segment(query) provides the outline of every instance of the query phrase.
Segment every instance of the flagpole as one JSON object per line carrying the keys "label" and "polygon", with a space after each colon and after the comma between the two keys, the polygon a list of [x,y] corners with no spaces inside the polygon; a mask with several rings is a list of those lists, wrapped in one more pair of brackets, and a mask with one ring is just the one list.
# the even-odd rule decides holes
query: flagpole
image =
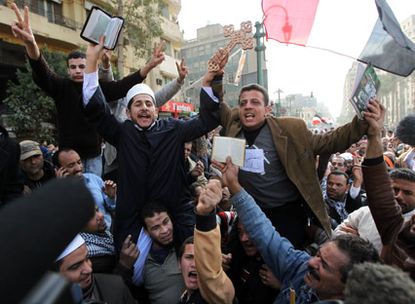
{"label": "flagpole", "polygon": [[257,21],[255,24],[256,31],[254,35],[256,39],[256,45],[255,50],[257,53],[257,82],[259,85],[264,86],[263,76],[262,67],[262,55],[266,48],[264,44],[263,44],[261,40],[265,35],[263,27],[263,23],[261,23]]}

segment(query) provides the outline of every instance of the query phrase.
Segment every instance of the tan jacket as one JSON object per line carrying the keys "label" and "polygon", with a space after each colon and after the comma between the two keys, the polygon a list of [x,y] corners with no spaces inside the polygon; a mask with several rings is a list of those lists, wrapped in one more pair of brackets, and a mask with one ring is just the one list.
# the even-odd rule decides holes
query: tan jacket
{"label": "tan jacket", "polygon": [[[266,118],[266,122],[271,130],[274,144],[280,160],[286,171],[287,175],[297,188],[302,196],[318,219],[327,233],[331,236],[331,230],[329,220],[324,203],[315,167],[315,159],[317,155],[331,154],[344,151],[352,144],[358,141],[365,133],[367,129],[367,123],[355,117],[352,122],[338,128],[326,134],[313,134],[307,127],[303,120],[296,118],[276,118],[271,116]],[[225,102],[221,102],[220,107],[220,123],[225,129],[225,136],[236,137],[242,128],[239,117],[238,108],[231,109]]]}
{"label": "tan jacket", "polygon": [[231,281],[223,270],[222,267],[221,239],[219,226],[217,224],[215,229],[206,232],[195,229],[194,234],[194,240],[195,260],[198,277],[199,290],[204,300],[212,304],[231,304],[235,296],[235,292],[234,287]]}

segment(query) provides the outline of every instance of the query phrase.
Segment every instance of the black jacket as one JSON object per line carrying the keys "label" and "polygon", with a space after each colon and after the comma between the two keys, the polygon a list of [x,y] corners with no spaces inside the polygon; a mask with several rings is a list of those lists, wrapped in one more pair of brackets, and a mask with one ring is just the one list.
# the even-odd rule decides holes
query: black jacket
{"label": "black jacket", "polygon": [[158,202],[166,206],[173,218],[191,200],[187,185],[187,180],[184,163],[184,143],[204,135],[218,126],[217,112],[220,105],[212,101],[208,94],[202,89],[201,96],[200,117],[185,121],[171,118],[156,121],[152,127],[146,130],[140,130],[130,119],[122,123],[118,122],[106,106],[101,90],[97,90],[85,108],[85,112],[90,121],[96,124],[99,132],[105,140],[116,147],[119,164],[117,198],[114,238],[118,247],[128,234],[132,234],[134,240],[136,240],[141,226],[141,209],[145,203]]}

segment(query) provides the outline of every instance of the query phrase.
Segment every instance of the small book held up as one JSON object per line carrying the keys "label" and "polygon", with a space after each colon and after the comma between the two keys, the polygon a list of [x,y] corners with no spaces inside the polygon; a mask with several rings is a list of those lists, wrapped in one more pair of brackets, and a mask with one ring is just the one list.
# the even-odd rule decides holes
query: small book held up
{"label": "small book held up", "polygon": [[374,69],[371,65],[364,66],[362,63],[358,63],[357,67],[355,80],[354,85],[350,99],[349,99],[359,119],[363,119],[363,112],[367,111],[367,106],[370,99],[376,96],[380,86],[380,81]]}
{"label": "small book held up", "polygon": [[245,149],[246,143],[245,139],[240,139],[228,137],[216,136],[213,139],[212,156],[210,157],[214,160],[221,162],[226,162],[226,157],[230,156],[232,160],[232,163],[240,167],[244,167],[245,157]]}
{"label": "small book held up", "polygon": [[112,50],[116,47],[119,36],[125,20],[121,17],[115,16],[114,17],[109,14],[101,9],[95,6],[93,6],[84,25],[80,35],[83,39],[92,43],[97,44],[99,43],[99,39],[101,36],[105,36],[104,48]]}

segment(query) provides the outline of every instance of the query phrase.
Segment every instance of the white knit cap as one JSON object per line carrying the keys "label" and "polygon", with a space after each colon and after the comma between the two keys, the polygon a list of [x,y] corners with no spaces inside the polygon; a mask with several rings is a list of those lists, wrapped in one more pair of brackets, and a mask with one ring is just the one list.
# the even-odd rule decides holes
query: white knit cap
{"label": "white knit cap", "polygon": [[139,94],[144,94],[149,95],[152,99],[152,100],[155,105],[155,98],[153,90],[147,85],[143,83],[142,83],[134,85],[127,93],[126,99],[127,97],[128,108],[130,105],[130,103],[135,96]]}
{"label": "white knit cap", "polygon": [[58,257],[56,260],[57,261],[61,260],[62,259],[77,249],[86,242],[84,240],[78,233],[76,236],[71,242]]}

